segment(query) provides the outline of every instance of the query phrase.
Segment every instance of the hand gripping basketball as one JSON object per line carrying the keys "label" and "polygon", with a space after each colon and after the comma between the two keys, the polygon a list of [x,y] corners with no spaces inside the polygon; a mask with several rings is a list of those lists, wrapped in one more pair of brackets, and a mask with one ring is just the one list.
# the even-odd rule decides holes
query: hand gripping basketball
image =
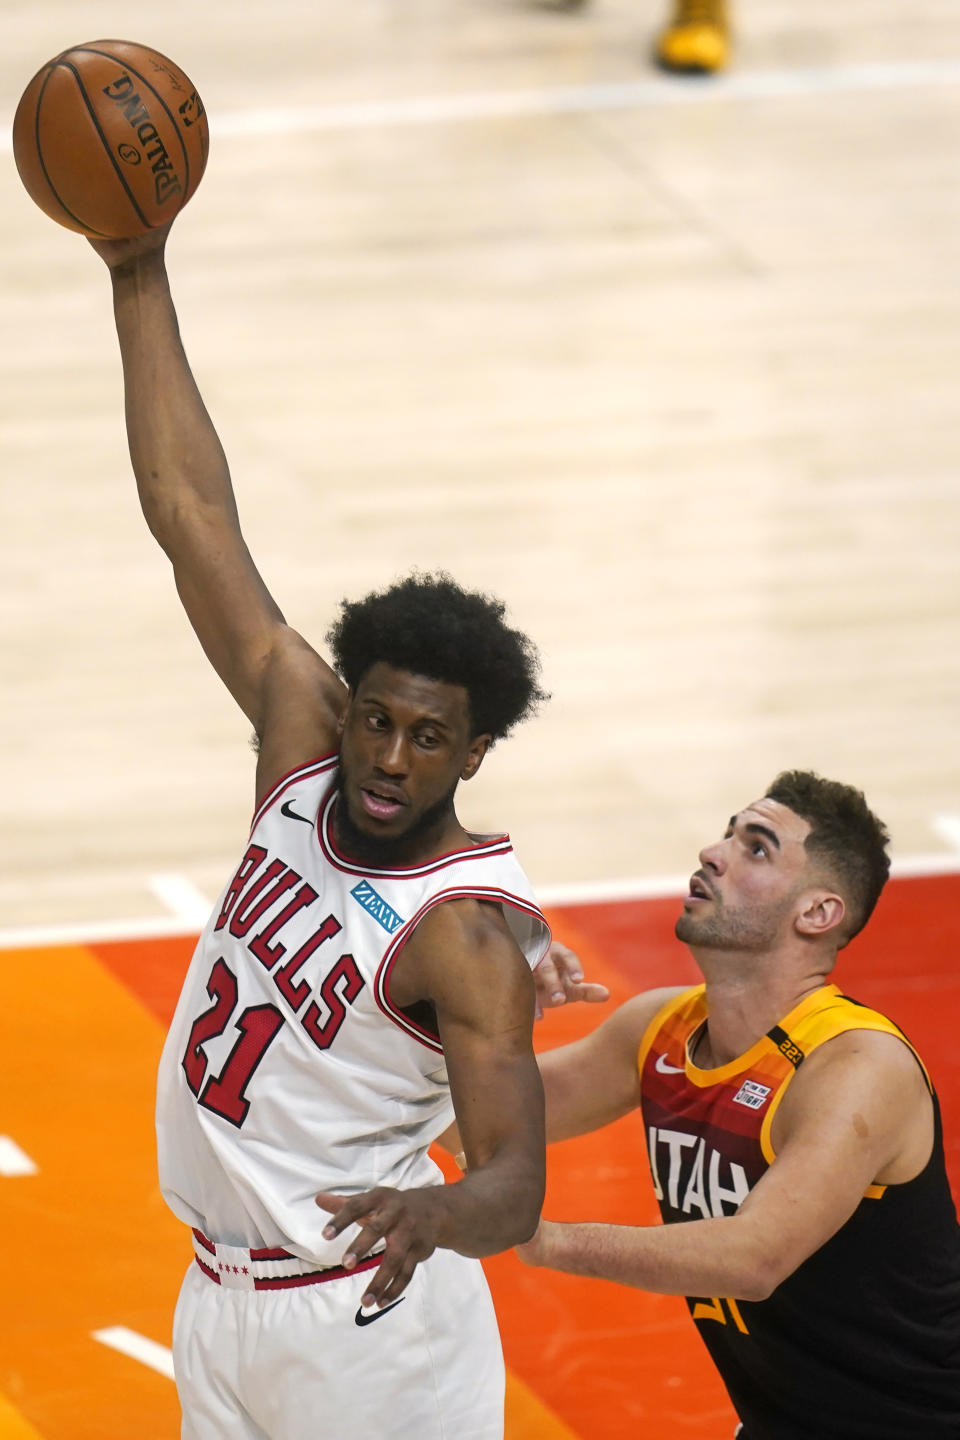
{"label": "hand gripping basketball", "polygon": [[193,195],[205,170],[209,144],[207,120],[202,101],[184,72],[161,53],[132,42],[105,40],[78,45],[52,58],[31,80],[19,102],[13,125],[13,153],[22,182],[36,204],[61,225],[91,237],[120,239],[134,237],[167,225]]}

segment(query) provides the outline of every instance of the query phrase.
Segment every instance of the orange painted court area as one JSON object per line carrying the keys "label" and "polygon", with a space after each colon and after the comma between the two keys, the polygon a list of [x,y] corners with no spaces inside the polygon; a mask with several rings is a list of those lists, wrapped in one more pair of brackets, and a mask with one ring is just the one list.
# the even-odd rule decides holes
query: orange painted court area
{"label": "orange painted court area", "polygon": [[[194,940],[186,939],[0,951],[2,1049],[5,1078],[0,1129],[37,1166],[34,1174],[0,1176],[4,1252],[0,1341],[0,1440],[172,1440],[179,1432],[179,1411],[170,1378],[94,1339],[97,1331],[119,1326],[168,1347],[173,1303],[191,1251],[185,1229],[167,1213],[155,1184],[153,1128],[154,1075],[164,1032]],[[508,1361],[508,1440],[661,1440],[729,1440],[734,1416],[703,1355],[682,1301],[528,1269],[509,1254],[487,1263]],[[952,934],[953,906],[960,904],[960,875],[892,881],[870,926],[841,961],[836,977],[845,991],[891,1015],[920,1049],[942,1098],[954,1192],[960,1182],[960,1067],[952,1032],[960,991]],[[696,979],[691,960],[671,936],[677,899],[569,907],[550,914],[556,935],[581,952],[589,975],[610,985],[614,1003],[649,985]],[[551,1150],[546,1214],[553,1218],[649,1223],[655,1215],[639,1119],[631,1116],[605,1133]],[[598,1011],[579,1007],[549,1015],[537,1032],[542,1049],[567,1041],[598,1022]]]}

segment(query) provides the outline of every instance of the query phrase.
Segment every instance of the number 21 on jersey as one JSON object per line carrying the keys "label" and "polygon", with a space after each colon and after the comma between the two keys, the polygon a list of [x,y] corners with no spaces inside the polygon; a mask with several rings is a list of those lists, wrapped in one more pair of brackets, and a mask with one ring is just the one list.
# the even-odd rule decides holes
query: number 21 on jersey
{"label": "number 21 on jersey", "polygon": [[[250,1081],[271,1044],[286,1021],[281,1009],[269,1003],[245,1007],[234,1020],[240,994],[236,978],[222,957],[216,960],[205,988],[213,1003],[195,1019],[181,1064],[188,1085],[202,1106],[240,1128],[251,1106],[246,1094]],[[318,1024],[317,1005],[312,1003],[305,1018],[304,1029],[319,1049],[329,1048],[346,1015],[344,1001],[351,1004],[364,985],[352,956],[344,954],[326,978],[320,992],[330,1012],[324,1025]],[[203,1048],[206,1043],[221,1036],[232,1022],[239,1034],[218,1076],[208,1076],[208,1061]]]}

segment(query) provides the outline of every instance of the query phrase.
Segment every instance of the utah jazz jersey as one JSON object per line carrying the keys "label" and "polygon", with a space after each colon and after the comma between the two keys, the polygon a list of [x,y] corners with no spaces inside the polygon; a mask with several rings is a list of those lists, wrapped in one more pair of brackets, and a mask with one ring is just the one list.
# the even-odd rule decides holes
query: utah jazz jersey
{"label": "utah jazz jersey", "polygon": [[[900,1185],[870,1186],[847,1224],[760,1303],[717,1297],[688,1297],[689,1308],[743,1423],[742,1440],[957,1440],[960,1435],[960,1231],[946,1176],[939,1109],[932,1087],[936,1134],[930,1161],[916,1179]],[[773,1118],[790,1082],[811,1050],[843,1032],[856,1029],[885,1031],[910,1044],[890,1020],[848,998],[830,984],[809,995],[749,1051],[728,1065],[704,1071],[690,1061],[690,1041],[708,1016],[703,985],[674,998],[656,1016],[644,1036],[639,1054],[643,1116],[653,1182],[664,1222],[673,1223],[732,1215],[775,1158],[771,1137]]]}
{"label": "utah jazz jersey", "polygon": [[218,1243],[250,1247],[281,1247],[321,1265],[338,1264],[346,1242],[322,1238],[328,1215],[313,1203],[316,1192],[357,1193],[378,1185],[412,1188],[442,1181],[427,1148],[454,1116],[439,1035],[393,1003],[392,971],[416,926],[437,905],[468,896],[498,906],[532,969],[548,949],[549,931],[506,835],[479,837],[462,849],[414,866],[376,869],[356,863],[338,851],[332,822],[336,798],[336,755],[299,768],[282,779],[258,807],[245,854],[219,900],[195,950],[161,1059],[157,1113],[160,1182],[165,1198],[177,1216]]}

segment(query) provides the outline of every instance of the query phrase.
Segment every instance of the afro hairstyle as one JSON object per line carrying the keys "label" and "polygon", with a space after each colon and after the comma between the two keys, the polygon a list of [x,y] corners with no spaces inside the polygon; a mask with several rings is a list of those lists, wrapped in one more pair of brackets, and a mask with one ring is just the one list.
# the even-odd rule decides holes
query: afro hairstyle
{"label": "afro hairstyle", "polygon": [[528,637],[504,623],[505,603],[459,586],[447,573],[414,573],[382,590],[373,592],[356,601],[341,601],[339,616],[327,634],[336,670],[353,690],[371,666],[380,661],[413,674],[463,687],[469,696],[472,735],[489,734],[495,742],[549,698],[539,685],[540,663],[538,652]]}

